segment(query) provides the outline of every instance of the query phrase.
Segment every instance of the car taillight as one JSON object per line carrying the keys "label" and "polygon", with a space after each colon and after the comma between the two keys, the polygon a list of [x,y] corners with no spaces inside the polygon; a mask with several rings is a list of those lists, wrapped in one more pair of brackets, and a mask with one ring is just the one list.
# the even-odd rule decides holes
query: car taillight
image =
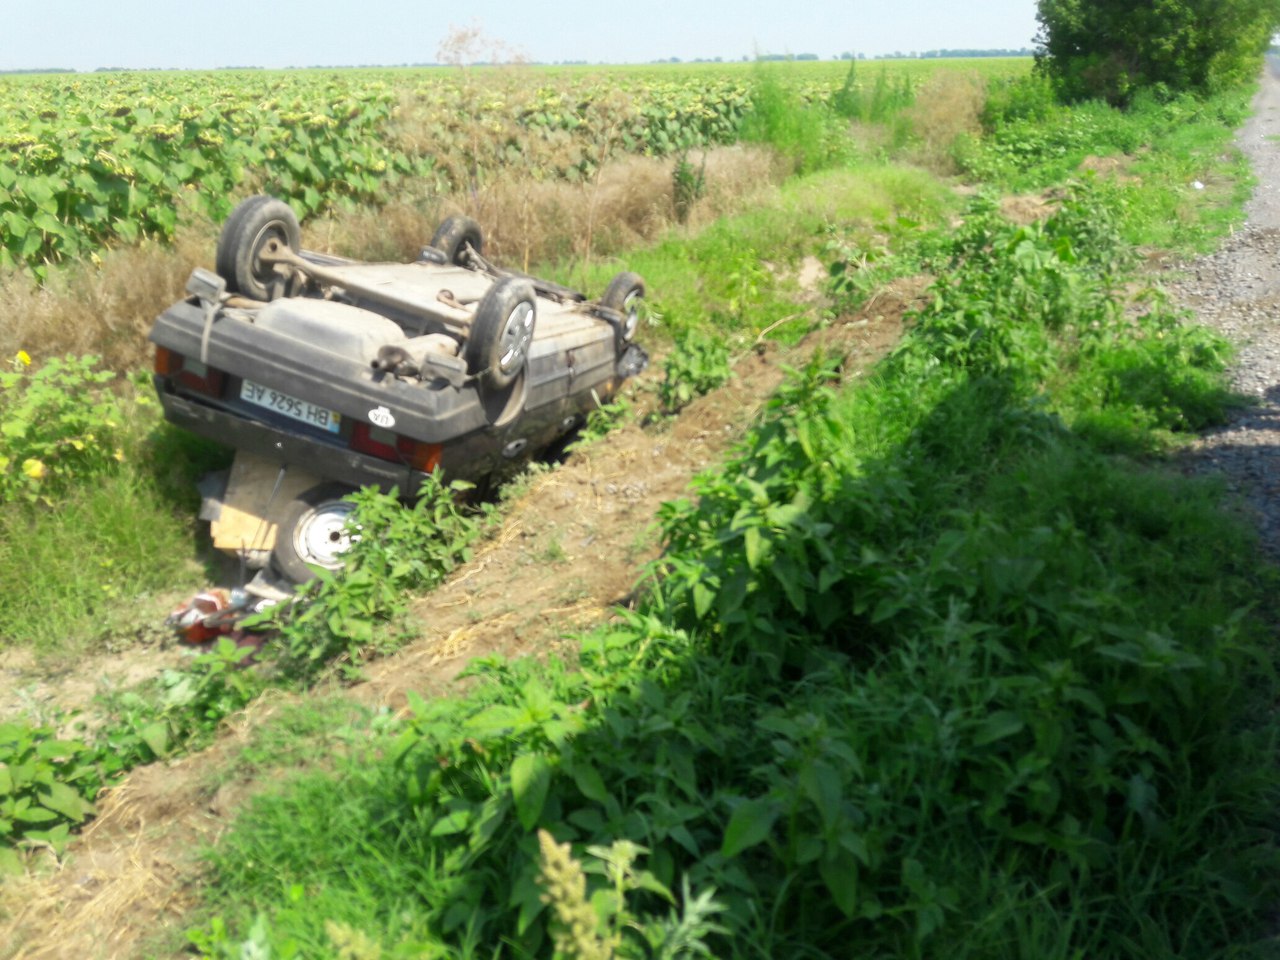
{"label": "car taillight", "polygon": [[153,368],[157,374],[170,378],[185,388],[214,397],[221,395],[225,381],[225,374],[198,361],[162,347],[157,347]]}
{"label": "car taillight", "polygon": [[156,347],[153,370],[156,374],[168,377],[177,373],[182,367],[182,356],[162,347]]}
{"label": "car taillight", "polygon": [[442,445],[419,442],[385,429],[358,422],[352,429],[350,447],[354,450],[368,454],[387,461],[405,464],[421,472],[432,472],[439,463]]}

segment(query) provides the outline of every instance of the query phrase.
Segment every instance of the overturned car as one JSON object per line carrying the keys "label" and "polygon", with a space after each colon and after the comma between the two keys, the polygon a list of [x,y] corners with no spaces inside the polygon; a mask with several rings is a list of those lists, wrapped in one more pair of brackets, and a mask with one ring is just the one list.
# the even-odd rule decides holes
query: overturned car
{"label": "overturned car", "polygon": [[287,203],[256,195],[233,209],[216,244],[216,273],[197,268],[187,284],[187,297],[161,313],[149,334],[156,348],[154,382],[166,416],[174,424],[236,448],[232,469],[201,485],[216,547],[240,555],[251,568],[266,568],[258,583],[303,582],[318,568],[337,569],[348,543],[346,494],[369,483],[411,498],[428,474],[439,469],[450,479],[482,480],[500,476],[574,431],[592,408],[611,399],[625,379],[643,370],[648,358],[634,340],[646,288],[635,273],[619,273],[597,301],[569,288],[497,267],[484,258],[482,233],[474,221],[456,216],[445,221],[415,263],[367,263],[301,250],[299,222]]}

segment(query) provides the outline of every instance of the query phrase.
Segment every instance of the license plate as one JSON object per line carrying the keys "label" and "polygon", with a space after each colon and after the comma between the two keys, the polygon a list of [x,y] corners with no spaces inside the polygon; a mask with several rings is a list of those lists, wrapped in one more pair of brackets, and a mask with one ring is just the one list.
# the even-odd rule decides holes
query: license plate
{"label": "license plate", "polygon": [[338,413],[255,383],[245,379],[242,384],[240,395],[242,400],[336,434],[340,429],[341,417]]}

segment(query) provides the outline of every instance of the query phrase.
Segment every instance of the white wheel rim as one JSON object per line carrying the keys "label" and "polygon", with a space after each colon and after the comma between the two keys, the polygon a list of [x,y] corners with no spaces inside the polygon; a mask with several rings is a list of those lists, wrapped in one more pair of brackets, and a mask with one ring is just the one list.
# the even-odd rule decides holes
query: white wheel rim
{"label": "white wheel rim", "polygon": [[634,336],[639,322],[639,305],[641,298],[639,290],[633,290],[623,301],[623,312],[625,317],[624,326],[624,339],[629,340]]}
{"label": "white wheel rim", "polygon": [[354,510],[354,504],[343,501],[335,501],[320,505],[304,514],[294,531],[293,540],[295,551],[304,562],[333,570],[342,567],[341,556],[351,547],[352,537],[346,528],[347,521]]}
{"label": "white wheel rim", "polygon": [[523,362],[532,340],[535,314],[533,304],[526,300],[517,304],[508,317],[500,339],[501,354],[499,361],[499,368],[503,374],[510,374],[515,372]]}

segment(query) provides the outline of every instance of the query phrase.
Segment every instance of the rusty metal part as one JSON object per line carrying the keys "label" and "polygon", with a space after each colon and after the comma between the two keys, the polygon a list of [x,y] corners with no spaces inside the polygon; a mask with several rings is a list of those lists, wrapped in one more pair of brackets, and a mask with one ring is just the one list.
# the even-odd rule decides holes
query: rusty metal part
{"label": "rusty metal part", "polygon": [[[372,286],[353,287],[349,279],[340,273],[309,261],[301,256],[278,238],[273,236],[267,239],[258,255],[263,262],[277,266],[284,265],[295,269],[305,276],[319,283],[340,287],[357,293],[360,298],[394,309],[403,309],[405,305],[396,297],[385,293]],[[451,331],[465,335],[469,330],[469,322],[452,322],[441,319],[441,324]]]}
{"label": "rusty metal part", "polygon": [[475,304],[476,300],[469,300],[465,302],[458,300],[450,290],[444,289],[437,294],[437,300],[442,303],[455,309],[464,310],[468,310]]}

